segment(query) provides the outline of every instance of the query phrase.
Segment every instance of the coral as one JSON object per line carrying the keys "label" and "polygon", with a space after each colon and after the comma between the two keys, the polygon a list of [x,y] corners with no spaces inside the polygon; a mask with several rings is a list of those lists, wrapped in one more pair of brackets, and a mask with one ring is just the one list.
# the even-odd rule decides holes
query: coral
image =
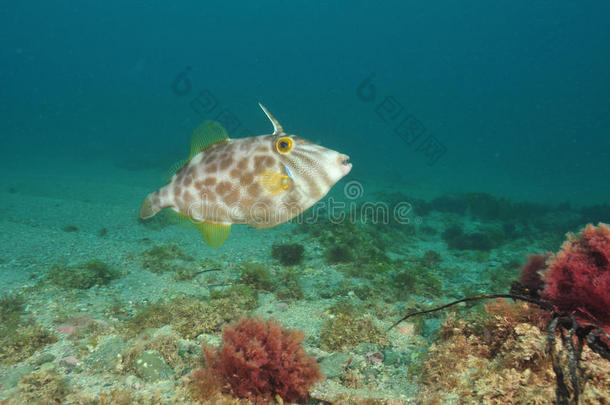
{"label": "coral", "polygon": [[64,399],[71,392],[64,378],[54,369],[48,370],[42,369],[33,372],[22,377],[18,384],[18,390],[20,399],[23,403],[36,405],[37,404],[43,405],[64,403]]}
{"label": "coral", "polygon": [[541,295],[559,310],[573,313],[578,320],[597,324],[610,332],[610,226],[601,223],[597,226],[589,225],[582,229],[579,235],[569,234],[560,251],[549,259],[548,271],[544,275],[545,287]]}
{"label": "coral", "polygon": [[182,251],[177,243],[167,243],[169,244],[156,245],[141,254],[142,260],[142,267],[155,273],[161,273],[169,271],[174,271],[177,263],[184,262],[192,262],[194,259]]}
{"label": "coral", "polygon": [[303,245],[296,243],[290,244],[274,244],[272,247],[272,257],[277,260],[283,265],[288,266],[300,264],[303,260],[304,256],[304,249]]}
{"label": "coral", "polygon": [[322,349],[336,351],[350,349],[361,343],[373,343],[385,348],[389,342],[387,336],[383,330],[374,323],[373,319],[369,316],[356,315],[354,316],[344,312],[338,314],[332,318],[326,321],[321,330],[320,337]]}
{"label": "coral", "polygon": [[248,398],[261,403],[268,403],[278,396],[283,400],[292,402],[307,399],[310,386],[321,378],[315,359],[307,355],[302,347],[303,332],[285,329],[275,320],[245,319],[224,329],[221,348],[215,350],[205,347],[207,369],[194,372],[194,378],[199,381],[203,396],[209,395],[209,381],[217,381],[217,386],[228,388],[233,395],[242,398]]}
{"label": "coral", "polygon": [[249,285],[256,289],[268,291],[272,290],[274,284],[271,278],[271,273],[266,265],[255,263],[245,262],[241,267],[240,282],[244,284]]}
{"label": "coral", "polygon": [[120,276],[119,272],[111,268],[105,263],[98,260],[92,260],[86,263],[70,266],[60,266],[58,265],[52,266],[46,277],[49,282],[63,288],[72,289],[87,289],[97,285],[105,285],[109,283],[114,279]]}
{"label": "coral", "polygon": [[519,282],[531,292],[536,292],[544,287],[544,282],[539,271],[546,269],[546,262],[550,255],[548,254],[534,254],[528,255],[528,260],[521,268]]}

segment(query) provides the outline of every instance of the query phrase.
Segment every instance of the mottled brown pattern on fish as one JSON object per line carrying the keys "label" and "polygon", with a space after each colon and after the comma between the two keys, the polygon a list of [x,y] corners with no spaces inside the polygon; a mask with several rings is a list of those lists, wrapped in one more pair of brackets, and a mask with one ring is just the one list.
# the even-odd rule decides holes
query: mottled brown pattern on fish
{"label": "mottled brown pattern on fish", "polygon": [[248,157],[244,157],[238,161],[236,169],[239,171],[243,172],[248,168],[250,160]]}
{"label": "mottled brown pattern on fish", "polygon": [[252,173],[248,172],[246,172],[239,178],[240,186],[244,187],[249,185],[253,182],[254,178],[254,176]]}
{"label": "mottled brown pattern on fish", "polygon": [[222,160],[221,161],[219,166],[220,170],[227,170],[233,163],[233,159],[229,156],[228,156]]}
{"label": "mottled brown pattern on fish", "polygon": [[[194,219],[220,223],[246,223],[258,228],[270,227],[289,220],[304,211],[325,195],[333,184],[347,173],[341,166],[342,155],[292,135],[279,134],[231,140],[213,145],[195,155],[173,176],[168,185],[149,196],[150,209],[145,209],[144,214],[168,207]],[[277,152],[277,141],[284,136],[289,136],[294,141],[293,150],[283,154]],[[277,184],[286,186],[270,192],[268,182],[263,188],[263,176],[277,176]]]}

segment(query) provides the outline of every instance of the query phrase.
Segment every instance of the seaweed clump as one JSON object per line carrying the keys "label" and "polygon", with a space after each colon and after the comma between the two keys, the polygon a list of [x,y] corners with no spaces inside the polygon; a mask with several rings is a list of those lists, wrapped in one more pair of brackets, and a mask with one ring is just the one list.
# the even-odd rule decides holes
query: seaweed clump
{"label": "seaweed clump", "polygon": [[32,320],[25,317],[23,311],[24,299],[19,295],[6,295],[0,298],[0,334],[0,363],[6,365],[13,364],[25,360],[38,350],[47,345],[56,342],[57,338],[50,332]]}
{"label": "seaweed clump", "polygon": [[113,269],[105,263],[98,260],[92,260],[86,263],[75,265],[66,266],[62,265],[53,265],[45,278],[53,284],[66,289],[87,289],[96,285],[101,286],[109,283],[120,276],[119,272]]}
{"label": "seaweed clump", "polygon": [[37,405],[58,404],[63,403],[67,396],[71,391],[65,379],[54,369],[42,369],[23,376],[18,383],[18,389],[20,400],[24,403]]}
{"label": "seaweed clump", "polygon": [[356,314],[350,306],[343,305],[336,308],[337,312],[334,316],[326,321],[321,330],[320,340],[322,349],[328,351],[337,351],[351,349],[361,343],[371,343],[376,344],[381,347],[385,347],[389,345],[388,337],[384,331],[376,325],[371,316]]}
{"label": "seaweed clump", "polygon": [[589,224],[577,235],[569,234],[560,251],[549,259],[548,269],[543,278],[545,285],[541,293],[542,297],[555,306],[558,311],[564,311],[572,314],[580,321],[584,323],[597,323],[610,334],[610,226],[601,223],[597,226]]}
{"label": "seaweed clump", "polygon": [[241,398],[247,398],[256,403],[269,403],[281,398],[281,402],[300,402],[308,398],[310,386],[322,378],[315,359],[307,355],[302,346],[304,335],[302,331],[285,329],[276,320],[245,319],[224,329],[221,349],[204,348],[207,368],[193,372],[193,379],[203,399],[207,399],[218,390],[223,390]]}
{"label": "seaweed clump", "polygon": [[180,296],[168,301],[160,301],[141,308],[136,315],[127,322],[124,330],[127,335],[134,336],[149,328],[159,328],[168,324],[184,338],[189,339],[194,338],[203,333],[219,332],[224,324],[232,322],[248,315],[250,311],[256,307],[257,301],[257,295],[255,290],[248,286],[238,285],[225,290],[212,293],[208,302],[189,296]]}
{"label": "seaweed clump", "polygon": [[298,300],[304,298],[304,293],[299,283],[299,274],[294,268],[290,268],[283,271],[278,275],[277,287],[275,291],[275,296],[279,299]]}
{"label": "seaweed clump", "polygon": [[142,267],[147,270],[151,271],[158,274],[170,271],[176,271],[178,265],[184,262],[192,262],[194,259],[183,251],[180,248],[177,243],[166,243],[168,244],[156,245],[145,251],[141,254],[142,260]]}
{"label": "seaweed clump", "polygon": [[340,223],[334,223],[329,220],[318,221],[314,224],[305,224],[304,230],[307,231],[320,242],[323,247],[323,255],[328,264],[349,263],[361,267],[364,273],[372,267],[376,272],[386,269],[392,260],[385,254],[384,249],[385,245],[382,241],[382,235],[379,233],[372,235],[360,226],[350,221],[344,221]]}
{"label": "seaweed clump", "polygon": [[404,268],[393,274],[393,283],[392,288],[394,289],[397,299],[401,300],[412,294],[430,297],[435,297],[441,295],[442,291],[442,281],[435,271],[424,265],[417,263]]}
{"label": "seaweed clump", "polygon": [[304,248],[302,244],[294,243],[289,244],[274,244],[272,247],[272,257],[280,262],[283,266],[291,266],[300,264],[304,258]]}
{"label": "seaweed clump", "polygon": [[185,353],[181,353],[177,334],[160,334],[149,340],[139,340],[121,353],[121,364],[119,368],[123,374],[134,373],[137,359],[141,357],[144,352],[149,351],[153,351],[159,355],[167,365],[173,369],[179,369],[181,372],[186,366],[183,357]]}
{"label": "seaweed clump", "polygon": [[[551,314],[526,303],[511,304],[504,300],[497,300],[486,307],[489,316],[483,320],[461,319],[451,316],[446,319],[441,328],[439,340],[432,345],[422,366],[421,381],[423,388],[421,395],[433,402],[450,402],[451,398],[460,398],[464,401],[476,403],[491,403],[499,398],[508,403],[547,403],[555,394],[555,370],[549,351],[549,342],[546,330]],[[587,380],[580,395],[582,403],[606,403],[610,398],[610,382],[606,377],[610,372],[610,363],[586,347],[582,350],[580,366]],[[558,362],[565,366],[571,361],[565,351],[559,354]],[[566,339],[562,345],[570,344]]]}
{"label": "seaweed clump", "polygon": [[505,237],[502,231],[490,228],[473,232],[465,233],[461,227],[456,225],[448,227],[442,234],[442,237],[445,241],[450,249],[465,250],[470,250],[489,251],[502,245],[505,241]]}
{"label": "seaweed clump", "polygon": [[270,291],[273,289],[274,285],[270,272],[267,266],[259,263],[253,263],[247,262],[241,265],[241,271],[239,281],[245,285],[249,285],[258,290]]}

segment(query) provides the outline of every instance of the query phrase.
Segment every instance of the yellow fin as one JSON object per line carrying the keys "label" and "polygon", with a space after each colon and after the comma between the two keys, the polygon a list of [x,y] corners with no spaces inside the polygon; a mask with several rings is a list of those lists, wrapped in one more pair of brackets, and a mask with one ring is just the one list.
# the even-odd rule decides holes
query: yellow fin
{"label": "yellow fin", "polygon": [[221,246],[229,236],[231,228],[231,224],[224,224],[208,222],[204,222],[198,223],[196,225],[200,231],[203,237],[205,242],[213,248],[217,248]]}
{"label": "yellow fin", "polygon": [[167,218],[172,224],[180,226],[187,229],[198,229],[195,222],[189,217],[181,213],[177,212],[173,210],[167,210]]}
{"label": "yellow fin", "polygon": [[266,170],[260,177],[261,184],[265,190],[271,194],[276,194],[289,189],[290,187],[290,176],[271,170]]}
{"label": "yellow fin", "polygon": [[204,122],[194,129],[191,136],[191,148],[188,160],[192,159],[196,154],[217,143],[228,141],[229,139],[226,129],[218,122],[209,120]]}

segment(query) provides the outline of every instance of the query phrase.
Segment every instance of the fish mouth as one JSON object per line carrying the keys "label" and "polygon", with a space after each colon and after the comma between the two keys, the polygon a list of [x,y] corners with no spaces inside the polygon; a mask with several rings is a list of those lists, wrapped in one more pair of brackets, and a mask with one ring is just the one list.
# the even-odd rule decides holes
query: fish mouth
{"label": "fish mouth", "polygon": [[340,155],[338,160],[341,166],[340,166],[344,176],[345,175],[346,175],[351,171],[352,167],[352,163],[349,162],[349,156],[345,155]]}

